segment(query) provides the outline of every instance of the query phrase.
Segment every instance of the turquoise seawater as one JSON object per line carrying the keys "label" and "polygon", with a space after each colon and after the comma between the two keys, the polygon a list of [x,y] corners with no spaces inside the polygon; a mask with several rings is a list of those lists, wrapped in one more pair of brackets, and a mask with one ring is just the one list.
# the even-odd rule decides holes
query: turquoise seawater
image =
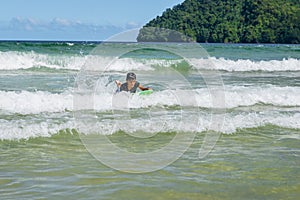
{"label": "turquoise seawater", "polygon": [[[299,199],[300,192],[300,45],[226,44],[201,44],[197,47],[186,44],[151,44],[151,49],[144,44],[126,43],[114,43],[103,51],[102,43],[84,42],[0,42],[0,199],[221,199]],[[128,71],[136,72],[139,83],[154,89],[154,94],[142,96],[138,95],[114,94],[116,87],[113,80],[125,81],[125,76]],[[174,52],[188,52],[189,59],[185,60]],[[117,58],[108,57],[121,49],[125,53]],[[209,153],[205,157],[199,158],[199,153],[204,152],[206,147]],[[219,99],[213,99],[216,87],[222,95],[216,95]],[[158,170],[149,170],[156,164],[160,166]],[[199,47],[202,55],[194,55]],[[134,156],[123,157],[124,152]],[[169,157],[179,157],[169,162]],[[149,172],[138,173],[144,170]]]}

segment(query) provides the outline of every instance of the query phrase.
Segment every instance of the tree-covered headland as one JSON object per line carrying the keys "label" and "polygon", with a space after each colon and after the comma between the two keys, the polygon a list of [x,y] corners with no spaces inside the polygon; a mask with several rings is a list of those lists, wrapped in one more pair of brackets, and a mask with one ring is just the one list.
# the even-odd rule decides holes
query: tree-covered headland
{"label": "tree-covered headland", "polygon": [[141,29],[137,39],[140,41],[169,41],[170,35],[175,33],[171,31],[160,31],[160,33],[155,33],[155,28],[146,28],[149,27],[155,27],[177,31],[197,42],[224,43],[287,43],[300,44],[300,0],[186,0],[182,3],[175,6],[171,9],[167,9],[162,15],[157,17],[149,22]]}

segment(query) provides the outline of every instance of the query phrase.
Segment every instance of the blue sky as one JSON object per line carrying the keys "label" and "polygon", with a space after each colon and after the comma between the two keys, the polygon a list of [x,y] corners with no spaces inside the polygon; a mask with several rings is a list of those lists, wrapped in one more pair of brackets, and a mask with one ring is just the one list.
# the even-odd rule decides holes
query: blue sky
{"label": "blue sky", "polygon": [[183,0],[7,0],[1,1],[0,14],[0,40],[104,40],[109,37],[122,31],[140,27],[152,19],[161,14],[166,9],[183,2]]}

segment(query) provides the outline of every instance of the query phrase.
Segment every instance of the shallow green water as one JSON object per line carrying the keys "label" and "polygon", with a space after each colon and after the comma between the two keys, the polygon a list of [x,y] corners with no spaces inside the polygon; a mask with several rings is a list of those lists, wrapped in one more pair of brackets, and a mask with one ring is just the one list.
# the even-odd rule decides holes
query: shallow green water
{"label": "shallow green water", "polygon": [[[91,156],[84,147],[76,133],[61,133],[50,138],[37,138],[24,141],[0,141],[1,162],[0,191],[2,199],[58,199],[62,198],[67,199],[142,199],[147,198],[158,199],[296,199],[300,194],[300,185],[299,181],[300,169],[300,141],[290,138],[290,134],[299,134],[299,131],[270,126],[258,128],[242,130],[232,135],[221,135],[215,147],[209,156],[202,160],[198,159],[198,151],[203,140],[203,134],[197,135],[193,144],[183,156],[174,163],[158,171],[144,174],[133,174],[116,171],[102,164]],[[133,138],[129,139],[122,132],[109,137],[115,143],[135,144],[139,141]],[[170,134],[163,133],[159,137],[159,141],[145,144],[140,146],[135,145],[135,151],[144,150],[142,148],[153,147],[153,143],[169,142]]]}

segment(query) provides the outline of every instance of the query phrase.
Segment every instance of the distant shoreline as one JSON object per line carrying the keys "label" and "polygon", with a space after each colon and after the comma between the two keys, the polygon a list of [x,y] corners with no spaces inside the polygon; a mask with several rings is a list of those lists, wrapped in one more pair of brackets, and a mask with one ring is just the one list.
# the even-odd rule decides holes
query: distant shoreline
{"label": "distant shoreline", "polygon": [[86,40],[1,40],[0,38],[0,42],[24,42],[41,43],[57,42],[72,43],[103,43],[103,41]]}
{"label": "distant shoreline", "polygon": [[[86,40],[1,40],[0,38],[0,42],[20,42],[39,43],[60,43],[58,42],[67,43],[73,43],[77,44],[88,43],[94,43],[99,44],[107,42],[108,41],[104,41]],[[300,45],[300,44],[286,43],[214,43],[206,42],[208,43],[196,42],[199,44],[214,44],[219,45],[217,44],[232,45],[296,45],[296,46]],[[122,41],[122,42],[113,41],[109,41],[109,43],[144,43],[142,42],[130,42],[132,41],[126,42]],[[164,43],[173,43],[171,42],[161,42]]]}

